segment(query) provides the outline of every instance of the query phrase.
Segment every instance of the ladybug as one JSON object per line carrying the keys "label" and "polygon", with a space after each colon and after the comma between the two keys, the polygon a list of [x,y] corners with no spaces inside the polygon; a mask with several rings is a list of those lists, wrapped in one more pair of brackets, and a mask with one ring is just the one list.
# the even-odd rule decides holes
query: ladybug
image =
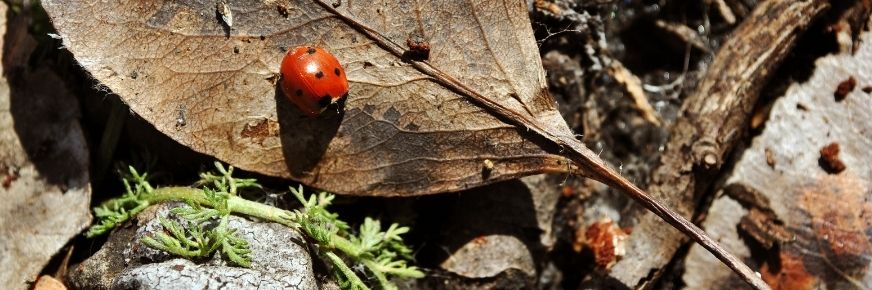
{"label": "ladybug", "polygon": [[348,82],[343,68],[335,56],[323,49],[310,46],[301,46],[289,50],[284,57],[281,66],[281,86],[285,96],[303,112],[314,117],[324,111],[327,107],[340,101],[348,95]]}

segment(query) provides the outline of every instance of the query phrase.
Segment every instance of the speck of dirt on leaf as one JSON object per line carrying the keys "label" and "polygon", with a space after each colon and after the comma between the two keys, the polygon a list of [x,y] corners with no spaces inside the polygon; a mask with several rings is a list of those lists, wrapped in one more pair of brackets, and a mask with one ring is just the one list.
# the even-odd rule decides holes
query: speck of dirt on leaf
{"label": "speck of dirt on leaf", "polygon": [[186,114],[187,110],[182,106],[180,105],[177,109],[177,116],[175,121],[175,125],[176,129],[179,129],[187,125],[187,119]]}
{"label": "speck of dirt on leaf", "polygon": [[240,133],[241,136],[247,138],[264,138],[272,136],[278,136],[279,128],[279,124],[276,122],[268,119],[264,119],[254,124],[246,124],[242,131]]}
{"label": "speck of dirt on leaf", "polygon": [[270,82],[273,85],[271,86],[276,86],[278,82],[278,81],[281,77],[281,75],[280,73],[277,73],[273,74],[269,77],[265,79]]}
{"label": "speck of dirt on leaf", "polygon": [[363,64],[363,68],[366,69],[371,67],[374,66],[371,62],[367,61],[366,60]]}
{"label": "speck of dirt on leaf", "polygon": [[404,54],[405,57],[414,60],[425,60],[429,59],[430,52],[431,48],[430,43],[424,39],[422,31],[416,31],[411,33],[407,39],[406,43],[409,50]]}
{"label": "speck of dirt on leaf", "polygon": [[834,93],[835,101],[839,102],[843,101],[849,93],[853,91],[857,84],[856,79],[852,76],[847,79],[841,82],[837,87]]}
{"label": "speck of dirt on leaf", "polygon": [[495,165],[493,161],[489,159],[485,159],[482,164],[482,178],[484,179],[488,179],[491,175],[493,171]]}
{"label": "speck of dirt on leaf", "polygon": [[836,174],[840,173],[846,169],[846,165],[840,160],[839,155],[840,148],[838,143],[830,143],[822,148],[820,151],[820,155],[819,164],[824,170],[830,174]]}
{"label": "speck of dirt on leaf", "polygon": [[342,4],[341,0],[337,0],[335,1],[331,4],[333,8],[337,8],[342,5]]}
{"label": "speck of dirt on leaf", "polygon": [[872,94],[872,86],[866,86],[862,88],[862,91],[868,94]]}
{"label": "speck of dirt on leaf", "polygon": [[238,54],[240,51],[238,47],[234,47],[233,50],[234,54]]}
{"label": "speck of dirt on leaf", "polygon": [[282,17],[287,18],[288,18],[289,14],[288,8],[283,5],[279,5],[275,8],[277,8],[277,11]]}

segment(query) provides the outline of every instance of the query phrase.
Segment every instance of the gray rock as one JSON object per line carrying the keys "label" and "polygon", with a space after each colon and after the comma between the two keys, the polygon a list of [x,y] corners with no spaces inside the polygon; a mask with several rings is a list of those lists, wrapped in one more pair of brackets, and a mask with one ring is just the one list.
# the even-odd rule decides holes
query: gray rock
{"label": "gray rock", "polygon": [[[163,252],[149,248],[139,241],[145,234],[161,229],[156,216],[167,216],[171,208],[184,205],[176,203],[154,206],[139,214],[136,227],[123,227],[113,232],[104,247],[93,256],[76,267],[69,276],[69,284],[75,288],[96,289],[299,289],[315,289],[319,287],[313,270],[311,257],[299,232],[278,224],[253,222],[241,217],[231,216],[227,227],[236,230],[239,235],[250,243],[252,264],[250,268],[229,266],[219,253],[204,261],[191,261],[175,258]],[[170,214],[170,219],[178,219]]]}
{"label": "gray rock", "polygon": [[147,264],[122,272],[114,281],[112,289],[313,289],[317,288],[312,279],[308,279],[299,275],[276,275],[276,273],[266,273],[262,271],[244,268],[238,268],[221,266],[199,265],[185,259],[175,259],[164,262],[153,264]]}

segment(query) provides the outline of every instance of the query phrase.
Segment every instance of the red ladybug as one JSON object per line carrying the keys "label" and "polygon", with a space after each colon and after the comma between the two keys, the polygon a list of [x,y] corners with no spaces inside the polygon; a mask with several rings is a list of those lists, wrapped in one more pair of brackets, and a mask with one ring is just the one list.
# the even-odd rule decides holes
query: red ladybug
{"label": "red ladybug", "polygon": [[329,106],[343,99],[348,94],[348,82],[344,70],[335,56],[323,49],[309,46],[302,46],[290,49],[283,59],[281,66],[282,79],[281,84],[284,95],[302,111],[311,116],[317,116]]}

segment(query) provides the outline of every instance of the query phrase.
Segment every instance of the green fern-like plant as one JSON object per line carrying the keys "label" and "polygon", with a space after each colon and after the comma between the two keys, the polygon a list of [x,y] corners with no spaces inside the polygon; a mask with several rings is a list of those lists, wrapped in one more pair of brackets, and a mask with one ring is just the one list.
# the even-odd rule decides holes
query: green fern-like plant
{"label": "green fern-like plant", "polygon": [[[381,289],[396,289],[390,278],[420,278],[425,275],[416,267],[409,265],[412,251],[403,241],[401,235],[408,232],[409,228],[393,224],[383,231],[380,221],[367,218],[356,232],[335,213],[327,209],[336,196],[323,192],[306,196],[302,187],[290,188],[290,192],[301,202],[303,208],[292,210],[285,210],[241,198],[238,193],[242,189],[262,189],[255,179],[242,179],[233,177],[233,168],[224,166],[216,162],[217,173],[203,173],[200,180],[192,187],[172,187],[154,188],[147,182],[147,174],[141,174],[130,166],[123,180],[126,192],[120,197],[108,201],[94,209],[98,222],[89,229],[87,236],[92,237],[104,234],[133,217],[148,206],[167,201],[184,201],[188,206],[171,209],[171,213],[185,221],[185,225],[168,218],[160,217],[159,222],[163,230],[151,233],[141,239],[145,245],[178,256],[193,260],[209,257],[218,252],[232,264],[243,267],[251,267],[249,243],[227,226],[229,215],[234,214],[253,217],[282,224],[300,231],[316,244],[316,251],[332,268],[339,285],[344,289],[369,289],[367,282],[374,283]],[[359,274],[375,277],[374,281],[361,279]],[[217,222],[217,226],[207,226]]]}

